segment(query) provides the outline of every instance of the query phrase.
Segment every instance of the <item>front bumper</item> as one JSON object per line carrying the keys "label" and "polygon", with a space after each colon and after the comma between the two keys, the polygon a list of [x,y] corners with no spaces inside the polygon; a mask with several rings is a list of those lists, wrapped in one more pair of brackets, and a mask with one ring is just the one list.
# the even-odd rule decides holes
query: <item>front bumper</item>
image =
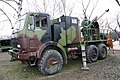
{"label": "front bumper", "polygon": [[29,58],[29,54],[25,53],[27,52],[22,52],[18,49],[17,48],[13,48],[13,49],[8,51],[8,55],[9,53],[10,55],[18,60],[28,60]]}

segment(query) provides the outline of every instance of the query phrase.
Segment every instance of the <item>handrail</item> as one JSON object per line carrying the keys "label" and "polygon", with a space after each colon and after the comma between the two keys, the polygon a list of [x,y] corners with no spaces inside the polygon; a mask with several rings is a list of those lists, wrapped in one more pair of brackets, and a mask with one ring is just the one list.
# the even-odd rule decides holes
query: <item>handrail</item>
{"label": "handrail", "polygon": [[106,40],[107,38],[108,32],[104,31],[107,29],[103,29],[89,28],[85,28],[85,26],[82,30],[82,33],[85,41],[89,41],[98,40]]}

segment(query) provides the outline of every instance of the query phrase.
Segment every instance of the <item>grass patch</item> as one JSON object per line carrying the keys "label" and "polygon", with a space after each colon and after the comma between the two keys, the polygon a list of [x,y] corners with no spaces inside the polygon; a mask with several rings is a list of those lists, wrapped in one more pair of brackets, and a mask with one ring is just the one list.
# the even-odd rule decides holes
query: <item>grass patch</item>
{"label": "grass patch", "polygon": [[[22,64],[21,63],[20,61],[10,62],[9,63],[9,59],[2,59],[4,60],[0,60],[0,80],[44,80],[57,76],[62,75],[66,75],[73,72],[74,71],[80,70],[82,66],[82,63],[80,59],[74,60],[69,60],[67,65],[64,65],[60,73],[48,76],[42,75],[38,69],[37,66],[33,67],[30,67],[26,65]],[[89,63],[88,66],[89,67],[103,63],[101,64],[109,64],[105,62],[107,61],[110,61],[112,64],[112,60],[113,61],[117,63],[120,63],[120,60],[115,60],[114,58],[116,57],[110,56],[108,55],[106,59],[102,60],[98,60],[98,61],[93,63]],[[6,58],[8,58],[7,56]],[[116,63],[115,65],[117,65]]]}
{"label": "grass patch", "polygon": [[21,63],[20,61],[10,62],[7,60],[8,61],[4,60],[2,62],[1,60],[0,71],[0,79],[2,78],[4,80],[41,80],[46,79],[57,76],[58,75],[68,74],[69,73],[81,67],[82,64],[80,60],[69,60],[67,65],[64,65],[60,73],[54,75],[46,76],[41,74],[37,67],[38,66],[31,67],[21,64]]}

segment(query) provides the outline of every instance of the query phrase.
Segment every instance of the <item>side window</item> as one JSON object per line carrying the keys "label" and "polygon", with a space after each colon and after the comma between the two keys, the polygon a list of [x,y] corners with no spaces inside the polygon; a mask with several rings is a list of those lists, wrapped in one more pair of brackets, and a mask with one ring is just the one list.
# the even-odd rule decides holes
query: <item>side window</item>
{"label": "side window", "polygon": [[35,21],[34,16],[29,16],[28,23],[28,30],[34,30],[35,28],[34,22],[35,23],[34,21],[34,19]]}
{"label": "side window", "polygon": [[47,23],[47,17],[44,17],[41,21],[41,26],[43,27],[47,27],[48,26]]}
{"label": "side window", "polygon": [[36,16],[35,19],[35,26],[36,30],[38,28],[40,28],[41,24],[40,26],[40,21],[41,21],[39,16]]}
{"label": "side window", "polygon": [[41,27],[47,27],[48,26],[47,21],[47,17],[41,16],[43,17],[38,16],[37,15],[35,19],[35,23],[36,29],[37,29]]}
{"label": "side window", "polygon": [[78,23],[77,19],[73,18],[72,20],[72,24],[77,24]]}

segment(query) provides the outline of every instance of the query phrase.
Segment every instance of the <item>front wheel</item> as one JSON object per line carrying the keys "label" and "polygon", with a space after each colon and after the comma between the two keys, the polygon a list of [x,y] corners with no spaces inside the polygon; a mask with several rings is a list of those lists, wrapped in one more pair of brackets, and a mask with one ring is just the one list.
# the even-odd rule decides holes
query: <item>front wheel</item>
{"label": "front wheel", "polygon": [[50,49],[51,50],[46,50],[43,55],[41,59],[38,60],[38,68],[41,72],[42,74],[49,75],[57,73],[60,71],[63,65],[63,59],[61,55],[58,51]]}

